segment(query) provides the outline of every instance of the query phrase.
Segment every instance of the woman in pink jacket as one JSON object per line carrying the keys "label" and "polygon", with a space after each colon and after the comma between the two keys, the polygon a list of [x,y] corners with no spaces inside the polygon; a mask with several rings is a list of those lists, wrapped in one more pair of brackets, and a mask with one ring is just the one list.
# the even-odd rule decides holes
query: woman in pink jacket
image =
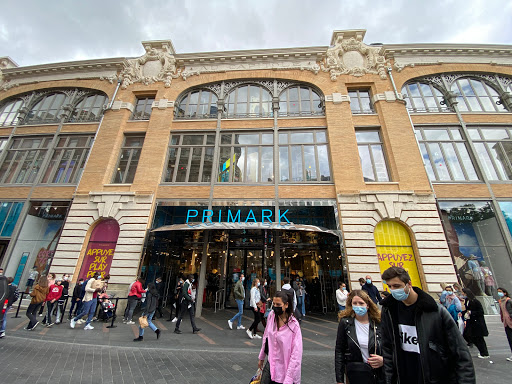
{"label": "woman in pink jacket", "polygon": [[[262,384],[300,384],[301,380],[302,340],[302,336],[300,326],[298,321],[293,315],[293,300],[285,291],[277,291],[273,299],[273,311],[268,315],[267,324],[262,341],[258,367],[263,370],[261,381]],[[264,366],[265,355],[268,356],[267,362]]]}

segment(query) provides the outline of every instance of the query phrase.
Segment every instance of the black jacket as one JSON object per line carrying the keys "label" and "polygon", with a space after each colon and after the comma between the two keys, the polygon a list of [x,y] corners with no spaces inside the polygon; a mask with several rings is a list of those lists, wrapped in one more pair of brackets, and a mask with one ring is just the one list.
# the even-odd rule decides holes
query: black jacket
{"label": "black jacket", "polygon": [[[340,383],[344,382],[345,367],[352,362],[363,362],[362,354],[358,345],[355,324],[355,319],[352,317],[341,318],[338,328],[335,351],[335,364],[336,382]],[[368,349],[370,354],[375,354],[375,340],[377,343],[377,355],[382,356],[382,352],[381,331],[380,324],[375,324],[376,336],[374,329],[374,324],[370,319],[369,330],[369,338]],[[382,368],[374,370],[377,378],[377,383],[384,383]]]}
{"label": "black jacket", "polygon": [[479,337],[488,336],[488,331],[485,320],[484,316],[484,312],[482,304],[476,298],[468,301],[466,305],[466,312],[470,311],[469,319],[466,322],[465,336],[474,337]]}
{"label": "black jacket", "polygon": [[[437,304],[432,297],[418,288],[414,287],[414,291],[418,294],[416,317],[416,323],[420,352],[420,359],[424,384],[475,384],[475,373],[471,356],[467,346],[456,324],[451,316],[443,306]],[[380,302],[383,306],[381,323],[384,364],[385,384],[395,383],[408,384],[401,381],[397,369],[397,360],[401,348],[398,329],[398,302],[391,295]]]}
{"label": "black jacket", "polygon": [[145,314],[148,315],[156,311],[156,309],[158,305],[158,301],[159,297],[158,290],[155,288],[156,289],[148,290],[146,297],[146,303]]}
{"label": "black jacket", "polygon": [[77,283],[74,288],[72,296],[75,301],[79,298],[81,298],[84,296],[81,296],[82,287],[83,286],[78,283]]}
{"label": "black jacket", "polygon": [[377,304],[380,302],[380,295],[377,287],[373,285],[373,283],[367,284],[369,283],[365,283],[362,287],[362,290],[366,291],[374,303]]}

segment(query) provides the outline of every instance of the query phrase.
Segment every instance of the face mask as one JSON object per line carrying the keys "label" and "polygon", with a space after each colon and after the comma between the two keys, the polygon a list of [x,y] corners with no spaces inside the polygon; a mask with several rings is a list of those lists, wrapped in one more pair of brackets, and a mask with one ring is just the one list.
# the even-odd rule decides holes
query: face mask
{"label": "face mask", "polygon": [[266,283],[265,281],[264,286],[267,286],[267,282]]}
{"label": "face mask", "polygon": [[356,314],[356,315],[360,316],[364,316],[367,312],[367,307],[357,306],[353,306],[353,309]]}
{"label": "face mask", "polygon": [[405,288],[402,288],[398,289],[391,289],[391,293],[394,298],[399,301],[403,301],[407,299],[409,295],[410,292],[408,293],[405,292]]}
{"label": "face mask", "polygon": [[192,279],[191,281],[192,283],[195,282],[195,279]]}
{"label": "face mask", "polygon": [[447,291],[447,293],[450,297],[451,296],[455,293],[448,291]]}
{"label": "face mask", "polygon": [[370,279],[366,279],[366,283],[369,284],[373,283],[372,282],[372,280]]}
{"label": "face mask", "polygon": [[242,283],[245,279],[245,277],[242,277],[241,279]]}
{"label": "face mask", "polygon": [[279,316],[283,314],[283,308],[281,307],[273,307],[273,312],[274,310],[275,315]]}
{"label": "face mask", "polygon": [[300,279],[296,279],[297,283],[299,280]]}
{"label": "face mask", "polygon": [[260,282],[258,282],[257,284],[258,288],[260,286]]}
{"label": "face mask", "polygon": [[342,287],[342,291],[347,291],[347,288],[346,287]]}
{"label": "face mask", "polygon": [[501,298],[504,297],[504,293],[502,292],[498,292],[498,296]]}
{"label": "face mask", "polygon": [[65,280],[63,281],[66,281],[70,278],[67,277],[62,278]]}

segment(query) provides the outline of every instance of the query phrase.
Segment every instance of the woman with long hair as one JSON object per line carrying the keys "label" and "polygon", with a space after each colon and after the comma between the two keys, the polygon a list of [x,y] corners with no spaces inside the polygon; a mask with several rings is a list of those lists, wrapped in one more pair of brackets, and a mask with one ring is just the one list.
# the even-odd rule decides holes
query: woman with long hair
{"label": "woman with long hair", "polygon": [[260,282],[258,278],[254,278],[252,282],[252,287],[250,293],[250,306],[252,307],[254,318],[254,320],[250,327],[246,332],[250,339],[256,338],[260,340],[261,336],[257,334],[257,327],[261,320],[261,309],[262,303],[261,303]]}
{"label": "woman with long hair", "polygon": [[36,317],[39,310],[44,302],[49,291],[48,280],[47,275],[43,275],[39,277],[39,281],[33,289],[30,295],[32,298],[30,303],[27,309],[26,314],[30,321],[26,329],[32,331],[39,323]]}
{"label": "woman with long hair", "polygon": [[[159,339],[161,331],[153,324],[152,320],[154,316],[158,306],[159,297],[159,293],[154,283],[150,283],[147,288],[146,305],[144,314],[140,316],[147,316],[148,327],[156,333],[157,339]],[[135,342],[142,341],[144,333],[144,329],[139,325],[139,337],[134,339]]]}
{"label": "woman with long hair", "polygon": [[464,338],[471,343],[475,344],[479,351],[478,358],[490,358],[484,337],[489,335],[485,320],[483,307],[472,291],[464,287],[463,291],[467,298],[467,304],[464,316],[466,322],[466,326],[464,330]]}
{"label": "woman with long hair", "polygon": [[[497,289],[499,298],[500,310],[500,314],[501,320],[505,328],[505,331],[510,348],[512,352],[512,300],[510,297],[509,292],[505,289],[501,287]],[[506,359],[512,362],[512,355]]]}
{"label": "woman with long hair", "polygon": [[335,365],[336,383],[341,384],[345,383],[345,373],[350,383],[366,384],[375,383],[384,383],[384,376],[382,370],[383,363],[380,324],[380,312],[377,306],[364,290],[353,290],[347,297],[345,310],[341,312],[341,319],[338,328],[335,352]]}
{"label": "woman with long hair", "polygon": [[[273,311],[268,315],[267,324],[262,341],[262,346],[259,355],[258,367],[263,370],[261,378],[261,384],[276,384],[289,383],[300,384],[301,380],[302,342],[302,336],[300,326],[298,321],[293,314],[293,300],[290,295],[283,291],[279,291],[274,295],[273,302]],[[267,362],[265,365],[265,356],[267,356]]]}

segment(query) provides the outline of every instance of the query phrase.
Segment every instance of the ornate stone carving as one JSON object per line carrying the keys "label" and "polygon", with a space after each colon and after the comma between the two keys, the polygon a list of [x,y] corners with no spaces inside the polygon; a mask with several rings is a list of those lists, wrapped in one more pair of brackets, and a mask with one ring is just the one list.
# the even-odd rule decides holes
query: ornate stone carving
{"label": "ornate stone carving", "polygon": [[356,31],[346,31],[348,32],[334,31],[331,46],[327,51],[327,56],[325,60],[321,65],[322,71],[330,73],[331,80],[335,81],[338,76],[347,74],[359,77],[368,74],[379,74],[381,79],[386,79],[386,60],[382,53],[382,47],[372,47],[367,45],[362,42],[365,32],[363,29]]}
{"label": "ornate stone carving", "polygon": [[[145,85],[149,85],[159,81],[164,82],[164,87],[170,87],[172,79],[180,77],[181,71],[177,69],[171,41],[156,41],[154,42],[143,42],[146,53],[138,59],[129,59],[124,63],[124,67],[119,76],[122,82],[121,88],[125,89],[130,85],[136,83],[142,83]],[[110,77],[105,79],[112,83],[113,79]]]}

